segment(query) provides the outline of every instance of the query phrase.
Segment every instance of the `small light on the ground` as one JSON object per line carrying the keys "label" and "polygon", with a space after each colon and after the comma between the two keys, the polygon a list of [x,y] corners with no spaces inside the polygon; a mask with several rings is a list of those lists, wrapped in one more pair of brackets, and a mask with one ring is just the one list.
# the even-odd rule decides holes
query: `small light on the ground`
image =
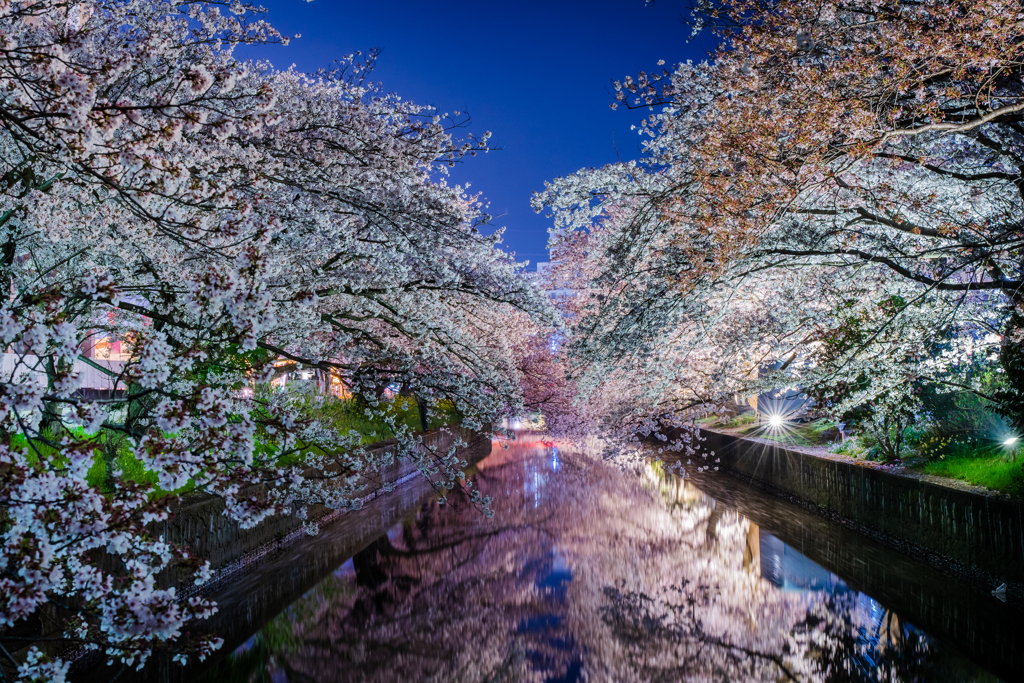
{"label": "small light on the ground", "polygon": [[772,415],[769,419],[769,426],[775,428],[780,428],[783,424],[783,418],[779,415]]}
{"label": "small light on the ground", "polygon": [[1015,437],[1010,437],[1005,440],[1004,439],[1003,445],[1008,446],[1012,446],[1016,444],[1018,440],[1018,437],[1013,436]]}

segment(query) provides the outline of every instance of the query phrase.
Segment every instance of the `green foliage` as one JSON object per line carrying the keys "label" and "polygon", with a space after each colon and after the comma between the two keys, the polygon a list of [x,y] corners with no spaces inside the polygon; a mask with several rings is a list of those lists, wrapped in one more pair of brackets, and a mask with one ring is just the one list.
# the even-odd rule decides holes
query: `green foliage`
{"label": "green foliage", "polygon": [[[157,480],[156,474],[145,469],[132,452],[126,439],[118,438],[116,446],[115,468],[120,472],[119,479],[141,484],[154,485]],[[33,440],[31,446],[23,434],[10,434],[10,443],[12,448],[19,449],[27,453],[27,460],[32,464],[38,464],[41,456],[49,462],[53,462],[60,467],[59,451],[38,440]],[[102,451],[109,434],[104,431],[94,437],[96,447],[94,451],[94,461],[87,474],[86,479],[90,486],[99,487],[106,492],[109,488],[107,481],[107,464],[103,457]],[[77,438],[86,439],[85,431],[78,427],[73,431]],[[154,487],[155,495],[165,495],[165,492]]]}
{"label": "green foliage", "polygon": [[952,404],[954,410],[957,405],[980,409],[967,410],[961,415],[950,413],[946,418],[931,424],[925,429],[912,435],[908,442],[913,448],[918,460],[912,464],[913,468],[928,474],[959,479],[994,490],[1015,495],[1024,495],[1024,459],[1019,458],[1020,449],[1010,449],[1001,443],[1001,436],[1007,433],[1005,426],[990,427],[991,412],[981,403],[972,406],[973,400],[964,396],[956,396]]}
{"label": "green foliage", "polygon": [[923,435],[909,442],[915,450],[916,455],[927,460],[930,460],[944,457],[944,453],[947,448],[952,442],[951,437],[945,436],[935,433],[931,433]]}
{"label": "green foliage", "polygon": [[[399,395],[390,400],[383,400],[374,408],[361,397],[342,399],[305,394],[297,401],[303,415],[319,420],[342,434],[347,434],[354,431],[362,435],[361,443],[365,445],[394,438],[397,432],[403,429],[410,433],[421,432],[420,409],[414,397]],[[461,415],[452,402],[442,401],[429,410],[428,427],[432,430],[442,426],[461,422]],[[368,409],[374,415],[367,415]]]}
{"label": "green foliage", "polygon": [[[397,396],[392,400],[381,402],[376,411],[384,411],[384,416],[368,417],[365,412],[369,405],[361,399],[340,399],[305,394],[297,396],[303,415],[322,421],[343,435],[355,430],[360,436],[359,444],[366,445],[394,438],[396,430],[404,425],[409,432],[419,432],[421,424],[417,402],[411,397]],[[162,497],[170,493],[181,494],[195,490],[193,481],[175,492],[165,491],[156,486],[157,474],[146,469],[133,454],[128,438],[105,429],[91,438],[95,444],[93,463],[87,474],[88,484],[109,492],[110,486],[108,464],[104,457],[104,450],[109,438],[115,453],[113,464],[117,479],[136,483],[151,488],[153,497]],[[37,439],[30,445],[24,434],[9,434],[11,447],[26,452],[29,463],[38,464],[41,458],[60,466],[60,455],[58,450]],[[284,461],[277,457],[278,449],[274,439],[265,434],[259,434],[255,444],[256,456],[282,464],[301,462],[308,450],[301,447]],[[447,425],[461,423],[462,415],[451,401],[441,401],[431,409],[428,422],[431,430]],[[86,439],[87,435],[80,427],[70,431],[79,439]]]}
{"label": "green foliage", "polygon": [[[996,411],[992,405],[977,394],[966,391],[946,391],[934,384],[923,387],[920,397],[922,410],[929,428],[940,436],[954,438],[977,438],[982,439],[1007,430],[1006,422]],[[982,379],[983,391],[987,389],[986,384],[992,384],[995,373],[988,371]]]}

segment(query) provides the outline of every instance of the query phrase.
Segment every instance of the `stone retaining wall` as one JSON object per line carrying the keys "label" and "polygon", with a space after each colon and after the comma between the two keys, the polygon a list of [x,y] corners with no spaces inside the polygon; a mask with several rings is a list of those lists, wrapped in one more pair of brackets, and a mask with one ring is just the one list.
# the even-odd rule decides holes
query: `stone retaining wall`
{"label": "stone retaining wall", "polygon": [[827,570],[838,575],[847,587],[869,595],[888,611],[897,615],[900,624],[911,624],[944,644],[955,644],[955,648],[1004,681],[1019,681],[1024,670],[1024,628],[1021,624],[1019,602],[1012,599],[1005,604],[989,594],[990,586],[978,590],[954,581],[945,573],[903,553],[869,541],[848,524],[840,524],[762,492],[732,476],[722,477],[713,472],[689,472],[689,478],[700,491],[714,498],[716,509],[734,510],[759,527],[758,533],[771,535]]}
{"label": "stone retaining wall", "polygon": [[[432,491],[423,477],[418,474],[389,494],[377,497],[360,509],[347,512],[335,523],[324,525],[317,537],[301,536],[296,542],[275,552],[241,574],[213,586],[207,596],[218,603],[218,612],[199,626],[203,632],[215,633],[225,644],[207,661],[200,663],[193,658],[186,667],[172,664],[167,653],[156,653],[143,671],[126,670],[116,683],[196,683],[212,663],[225,658],[277,615],[320,583],[343,563],[377,540],[396,524],[414,516],[424,502],[433,498]],[[74,679],[74,683],[110,683],[111,669],[99,663]],[[471,465],[490,454],[489,442],[487,448],[465,456]]]}
{"label": "stone retaining wall", "polygon": [[[221,498],[205,495],[184,499],[169,522],[154,524],[154,536],[163,536],[169,543],[186,546],[194,556],[211,562],[212,569],[216,570],[248,554],[256,551],[262,546],[284,537],[302,526],[302,522],[291,515],[280,515],[265,520],[253,529],[241,529],[236,521],[223,514],[225,503]],[[367,448],[381,464],[373,471],[363,473],[363,496],[376,492],[387,484],[394,484],[417,469],[409,459],[396,460],[394,456],[396,442],[384,442]],[[469,460],[480,451],[489,452],[491,445],[490,438],[461,427],[450,427],[443,431],[432,432],[423,435],[423,443],[433,450],[445,453],[461,440],[469,445],[462,455]],[[322,506],[313,506],[310,519],[316,519],[330,512]]]}
{"label": "stone retaining wall", "polygon": [[789,494],[856,522],[867,529],[957,561],[970,570],[1024,584],[1024,508],[1020,502],[959,490],[853,463],[833,460],[708,430],[701,430],[704,449],[712,451],[722,462],[714,464],[731,473]]}

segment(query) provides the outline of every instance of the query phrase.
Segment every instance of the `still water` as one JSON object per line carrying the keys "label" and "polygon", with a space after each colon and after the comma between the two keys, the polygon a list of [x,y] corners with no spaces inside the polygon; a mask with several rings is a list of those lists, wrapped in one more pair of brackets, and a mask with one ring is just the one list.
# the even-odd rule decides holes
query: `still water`
{"label": "still water", "polygon": [[425,484],[381,498],[220,592],[221,612],[214,626],[227,642],[229,654],[186,680],[291,683],[345,681],[531,681],[555,683],[579,681],[1016,681],[1022,642],[1019,609],[954,582],[845,530],[718,475],[680,477],[656,461],[622,467],[529,433],[512,442],[495,442],[493,453],[476,466],[475,484],[493,499],[490,518],[455,495],[442,505]]}

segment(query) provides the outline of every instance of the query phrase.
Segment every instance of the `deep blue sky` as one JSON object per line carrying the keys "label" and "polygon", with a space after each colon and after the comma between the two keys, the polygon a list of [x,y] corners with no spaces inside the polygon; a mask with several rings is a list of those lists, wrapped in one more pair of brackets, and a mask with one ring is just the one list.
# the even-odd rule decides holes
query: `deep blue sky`
{"label": "deep blue sky", "polygon": [[588,167],[639,157],[639,137],[630,127],[643,117],[643,112],[609,109],[613,99],[611,81],[639,71],[654,71],[660,58],[669,63],[705,59],[705,47],[687,40],[690,30],[680,20],[687,7],[685,0],[660,0],[650,7],[642,0],[538,0],[500,1],[323,0],[264,0],[270,22],[285,34],[303,34],[289,45],[238,54],[270,59],[278,69],[293,65],[310,72],[356,50],[383,49],[372,80],[382,81],[385,88],[415,102],[470,113],[473,134],[492,131],[491,145],[502,149],[466,161],[453,172],[454,182],[471,182],[473,192],[484,192],[495,227],[506,227],[504,248],[532,264],[546,259],[548,219],[529,208],[531,192],[543,189],[544,181]]}

